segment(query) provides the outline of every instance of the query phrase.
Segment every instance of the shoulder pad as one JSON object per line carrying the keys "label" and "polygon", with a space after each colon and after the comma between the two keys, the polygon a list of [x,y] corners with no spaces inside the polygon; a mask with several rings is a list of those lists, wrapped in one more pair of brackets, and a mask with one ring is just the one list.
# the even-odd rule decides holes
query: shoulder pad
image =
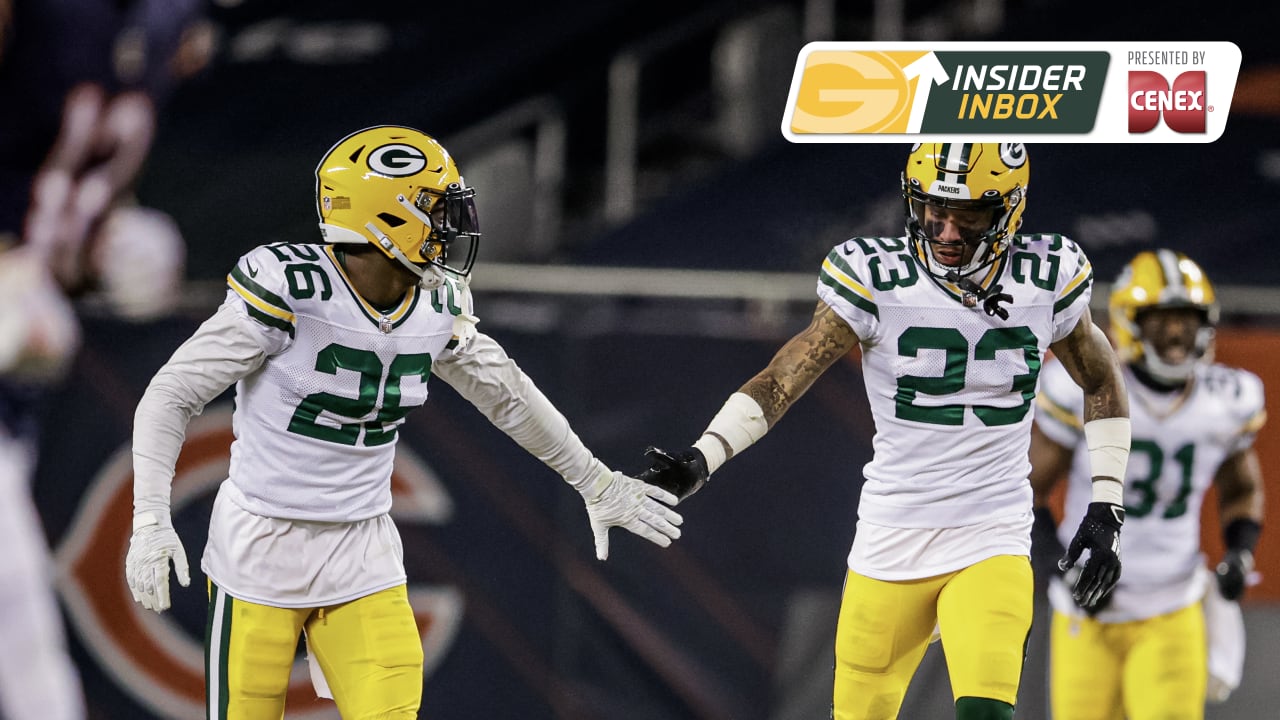
{"label": "shoulder pad", "polygon": [[869,256],[874,256],[882,250],[883,246],[874,240],[855,238],[834,247],[825,259],[820,270],[819,283],[827,287],[847,303],[873,316],[878,317],[868,264]]}
{"label": "shoulder pad", "polygon": [[1205,389],[1226,404],[1232,415],[1240,421],[1243,433],[1255,433],[1265,424],[1266,418],[1264,385],[1260,377],[1253,373],[1243,369],[1220,364],[1214,364],[1206,367],[1201,379],[1205,384]]}
{"label": "shoulder pad", "polygon": [[274,246],[259,246],[240,258],[227,277],[227,286],[244,300],[246,310],[251,317],[264,325],[292,333],[296,317],[289,302],[288,285],[284,267],[285,259]]}

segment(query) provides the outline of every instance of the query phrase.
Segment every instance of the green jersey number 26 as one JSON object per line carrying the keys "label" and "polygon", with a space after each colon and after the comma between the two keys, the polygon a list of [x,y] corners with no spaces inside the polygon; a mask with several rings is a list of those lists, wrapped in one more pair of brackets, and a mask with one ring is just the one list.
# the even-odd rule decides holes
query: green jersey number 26
{"label": "green jersey number 26", "polygon": [[[288,426],[289,432],[326,441],[353,446],[359,443],[370,447],[386,444],[395,438],[396,428],[387,429],[386,425],[401,420],[413,407],[401,407],[401,380],[406,377],[419,377],[424,384],[429,377],[432,358],[426,353],[396,355],[386,368],[374,352],[333,343],[318,352],[315,368],[318,372],[336,376],[339,368],[359,373],[358,389],[354,397],[321,392],[313,393],[304,398],[295,411]],[[318,423],[318,419],[323,412],[346,418],[365,416],[376,409],[378,415],[371,421],[340,424],[336,426]],[[383,381],[384,368],[387,376]]]}

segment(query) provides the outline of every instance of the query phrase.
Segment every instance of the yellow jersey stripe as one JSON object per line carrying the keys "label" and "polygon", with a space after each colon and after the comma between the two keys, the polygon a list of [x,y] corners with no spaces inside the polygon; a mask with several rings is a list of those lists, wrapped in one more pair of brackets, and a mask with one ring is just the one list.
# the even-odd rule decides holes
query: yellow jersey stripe
{"label": "yellow jersey stripe", "polygon": [[822,270],[828,275],[838,281],[841,285],[863,297],[867,300],[874,302],[874,299],[870,291],[852,277],[847,274],[828,259],[823,261]]}
{"label": "yellow jersey stripe", "polygon": [[277,307],[261,299],[240,284],[232,275],[227,275],[227,284],[248,303],[261,312],[270,316],[284,321],[293,325],[297,320],[295,314]]}

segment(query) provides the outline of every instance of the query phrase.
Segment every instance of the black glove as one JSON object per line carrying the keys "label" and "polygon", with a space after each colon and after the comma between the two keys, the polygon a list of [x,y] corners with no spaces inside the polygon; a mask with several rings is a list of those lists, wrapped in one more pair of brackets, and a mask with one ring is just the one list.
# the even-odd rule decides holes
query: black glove
{"label": "black glove", "polygon": [[674,456],[658,448],[651,446],[645,450],[645,455],[650,461],[650,467],[640,472],[637,477],[643,481],[661,488],[677,496],[681,502],[699,490],[709,479],[705,458],[699,449],[692,447]]}
{"label": "black glove", "polygon": [[1094,609],[1114,588],[1120,576],[1121,568],[1119,535],[1125,513],[1123,506],[1105,502],[1091,502],[1079,527],[1067,550],[1067,554],[1058,562],[1059,569],[1065,572],[1074,567],[1084,550],[1089,549],[1090,555],[1073,587],[1073,598],[1078,606],[1087,610]]}
{"label": "black glove", "polygon": [[1216,568],[1216,576],[1221,596],[1227,600],[1234,601],[1242,597],[1246,588],[1248,576],[1252,571],[1254,565],[1252,555],[1247,549],[1228,550]]}

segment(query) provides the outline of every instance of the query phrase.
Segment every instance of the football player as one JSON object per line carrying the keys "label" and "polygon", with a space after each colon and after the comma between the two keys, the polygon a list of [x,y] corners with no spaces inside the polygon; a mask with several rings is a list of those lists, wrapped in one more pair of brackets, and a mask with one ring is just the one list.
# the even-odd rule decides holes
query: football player
{"label": "football player", "polygon": [[[1214,327],[1219,316],[1213,286],[1199,265],[1182,253],[1164,249],[1138,253],[1122,270],[1109,299],[1111,334],[1121,359],[1132,412],[1132,454],[1124,496],[1128,521],[1121,545],[1127,572],[1109,596],[1092,608],[1080,608],[1059,578],[1051,581],[1051,706],[1056,720],[1203,718],[1208,680],[1205,618],[1200,603],[1208,591],[1232,602],[1244,594],[1262,521],[1263,483],[1253,440],[1266,419],[1262,382],[1252,372],[1212,363]],[[1083,513],[1089,500],[1089,468],[1081,443],[1082,404],[1064,367],[1053,361],[1044,368],[1031,445],[1032,481],[1037,497],[1037,523],[1050,528],[1054,520],[1046,499],[1058,480],[1067,475],[1065,514],[1069,517]],[[1216,486],[1226,549],[1212,583],[1200,548],[1202,499],[1211,485]],[[1221,700],[1239,678],[1239,668],[1219,678],[1213,695]]]}
{"label": "football player", "polygon": [[680,535],[674,495],[608,468],[583,445],[566,420],[492,338],[477,330],[467,283],[480,234],[472,189],[466,185],[453,158],[438,141],[410,127],[380,126],[358,131],[333,145],[316,169],[316,202],[324,244],[267,244],[247,252],[229,272],[226,300],[157,373],[137,407],[134,434],[134,528],[126,563],[127,581],[140,604],[159,612],[169,607],[170,562],[183,586],[190,582],[186,553],[170,519],[170,487],[186,423],[232,383],[237,387],[230,473],[216,497],[201,566],[211,583],[206,667],[209,717],[280,718],[300,633],[307,642],[343,717],[416,718],[423,693],[423,651],[407,595],[402,543],[390,517],[392,463],[399,429],[408,413],[425,402],[433,374],[451,385],[521,446],[550,466],[583,496],[599,559],[608,557],[608,528],[622,527],[664,547]]}
{"label": "football player", "polygon": [[832,364],[859,345],[866,389],[876,428],[873,460],[867,465],[836,633],[833,717],[839,720],[895,718],[936,624],[944,644],[958,719],[1013,718],[1034,600],[1029,558],[1032,500],[1027,455],[1038,374],[1047,350],[1054,349],[1083,391],[1092,479],[1091,502],[1062,564],[1072,566],[1090,551],[1073,594],[1086,607],[1108,592],[1119,574],[1118,537],[1123,519],[1121,484],[1129,442],[1126,403],[1118,361],[1089,314],[1092,267],[1077,244],[1058,234],[1017,234],[1026,206],[1029,171],[1027,149],[1021,144],[954,144],[914,145],[901,178],[907,235],[897,238],[853,238],[833,248],[822,265],[817,284],[819,302],[810,325],[785,344],[765,369],[732,394],[693,447],[674,455],[652,448],[643,478],[688,498],[724,463],[760,439]]}

